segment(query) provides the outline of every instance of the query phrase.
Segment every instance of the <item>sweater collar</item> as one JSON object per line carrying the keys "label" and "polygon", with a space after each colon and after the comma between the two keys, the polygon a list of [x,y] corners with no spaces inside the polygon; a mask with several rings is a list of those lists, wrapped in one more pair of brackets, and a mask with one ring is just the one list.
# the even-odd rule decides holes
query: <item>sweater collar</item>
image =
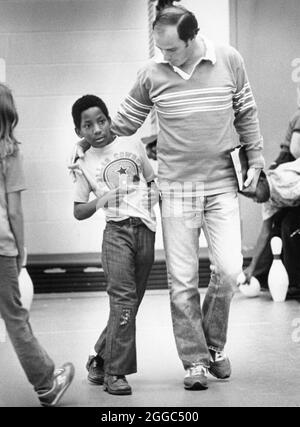
{"label": "sweater collar", "polygon": [[[187,73],[178,67],[170,65],[170,66],[173,70],[175,72],[181,77],[185,80],[189,80],[194,72],[196,67],[203,61],[210,61],[214,66],[216,62],[216,56],[214,43],[202,35],[201,34],[201,38],[204,44],[205,48],[205,52],[203,56],[199,57],[192,70],[191,73]],[[162,55],[159,51],[158,54],[154,57],[154,61],[159,64],[162,63],[167,63],[168,65],[168,62],[163,59]]]}

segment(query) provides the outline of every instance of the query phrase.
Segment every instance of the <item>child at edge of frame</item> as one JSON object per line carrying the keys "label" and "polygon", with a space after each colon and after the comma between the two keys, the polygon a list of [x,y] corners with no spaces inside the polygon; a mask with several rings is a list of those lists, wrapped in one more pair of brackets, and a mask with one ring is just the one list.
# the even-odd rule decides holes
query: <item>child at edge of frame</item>
{"label": "child at edge of frame", "polygon": [[14,130],[18,122],[18,116],[12,92],[5,84],[0,83],[0,313],[4,321],[11,342],[28,380],[32,385],[42,406],[51,407],[56,406],[73,380],[75,370],[72,363],[66,363],[56,370],[54,363],[34,335],[29,320],[29,311],[22,306],[18,279],[21,271],[25,255],[24,246],[24,226],[22,204],[22,193],[25,189],[25,183],[20,145],[14,135]]}

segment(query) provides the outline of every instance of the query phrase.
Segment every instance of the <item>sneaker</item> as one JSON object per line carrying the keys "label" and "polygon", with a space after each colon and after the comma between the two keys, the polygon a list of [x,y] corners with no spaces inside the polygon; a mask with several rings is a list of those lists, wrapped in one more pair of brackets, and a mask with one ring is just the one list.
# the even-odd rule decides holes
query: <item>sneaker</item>
{"label": "sneaker", "polygon": [[47,391],[42,391],[38,392],[38,397],[42,406],[47,407],[51,407],[56,406],[63,395],[67,389],[70,385],[74,377],[75,369],[72,363],[65,363],[60,369],[55,370],[54,374],[54,378],[53,385],[51,389]]}
{"label": "sneaker", "polygon": [[86,364],[86,368],[88,371],[88,379],[92,384],[101,385],[103,384],[104,380],[104,366],[103,368],[104,363],[103,359],[97,355],[90,355]]}
{"label": "sneaker", "polygon": [[204,390],[208,388],[207,383],[207,369],[204,365],[197,363],[190,367],[191,368],[186,369],[186,375],[184,379],[184,385],[185,389],[192,390]]}
{"label": "sneaker", "polygon": [[209,371],[209,373],[219,379],[225,379],[230,377],[231,373],[231,364],[229,359],[224,352],[225,351],[216,351],[212,349],[209,349],[211,357]]}
{"label": "sneaker", "polygon": [[127,395],[132,394],[132,390],[126,379],[127,378],[123,375],[105,375],[104,381],[103,390],[108,392],[109,393],[115,395]]}

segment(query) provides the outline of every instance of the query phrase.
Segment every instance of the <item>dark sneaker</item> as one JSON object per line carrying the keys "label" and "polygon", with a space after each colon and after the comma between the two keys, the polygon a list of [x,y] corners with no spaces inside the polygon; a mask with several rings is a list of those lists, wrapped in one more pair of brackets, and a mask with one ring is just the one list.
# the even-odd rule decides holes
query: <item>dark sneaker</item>
{"label": "dark sneaker", "polygon": [[219,379],[225,379],[230,377],[231,373],[231,364],[229,359],[224,352],[225,351],[216,351],[212,349],[210,349],[211,360],[210,361],[209,373]]}
{"label": "dark sneaker", "polygon": [[103,390],[108,392],[109,393],[115,395],[127,395],[132,394],[132,390],[126,379],[127,378],[123,375],[105,375],[104,381]]}
{"label": "dark sneaker", "polygon": [[208,388],[207,383],[207,369],[204,365],[197,363],[190,367],[191,368],[186,369],[186,375],[184,379],[184,385],[185,389],[192,390],[204,390]]}
{"label": "dark sneaker", "polygon": [[102,358],[96,355],[92,355],[91,357],[90,355],[86,364],[86,368],[88,371],[88,377],[87,377],[90,382],[97,385],[102,385],[104,381],[104,362]]}
{"label": "dark sneaker", "polygon": [[67,389],[70,385],[74,377],[75,369],[72,363],[65,363],[60,369],[55,370],[54,375],[53,387],[47,391],[42,391],[38,392],[38,397],[42,406],[47,407],[51,407],[56,406],[63,395]]}

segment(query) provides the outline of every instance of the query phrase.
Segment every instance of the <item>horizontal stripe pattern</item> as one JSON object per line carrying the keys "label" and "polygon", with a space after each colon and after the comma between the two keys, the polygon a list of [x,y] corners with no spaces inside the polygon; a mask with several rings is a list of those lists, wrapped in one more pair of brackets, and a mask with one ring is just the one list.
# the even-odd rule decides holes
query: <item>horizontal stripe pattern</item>
{"label": "horizontal stripe pattern", "polygon": [[168,117],[180,115],[187,115],[199,112],[208,112],[232,109],[232,89],[229,87],[211,87],[211,88],[180,91],[161,95],[154,98],[155,105],[158,113]]}
{"label": "horizontal stripe pattern", "polygon": [[217,106],[218,105],[212,106],[204,106],[202,107],[198,106],[186,108],[174,108],[174,111],[168,111],[162,110],[158,108],[155,110],[159,113],[168,116],[184,114],[189,114],[199,112],[204,112],[219,111],[223,110],[232,109],[232,102],[225,104]]}
{"label": "horizontal stripe pattern", "polygon": [[159,126],[158,143],[158,176],[173,182],[199,182],[204,184],[204,194],[210,194],[225,191],[235,191],[236,187],[235,177],[230,158],[225,154],[234,147],[235,141],[233,127],[235,127],[241,141],[247,148],[249,164],[260,167],[263,163],[261,153],[262,143],[257,116],[257,111],[251,88],[248,82],[242,58],[236,50],[230,47],[217,47],[215,64],[204,62],[199,63],[188,80],[183,79],[165,64],[150,62],[138,73],[138,79],[125,100],[114,124],[114,132],[119,135],[131,135],[143,124],[153,105],[157,113]]}
{"label": "horizontal stripe pattern", "polygon": [[236,115],[237,114],[243,112],[246,110],[256,106],[252,91],[249,82],[247,82],[240,91],[233,96],[233,107]]}
{"label": "horizontal stripe pattern", "polygon": [[140,102],[134,98],[130,95],[128,95],[122,103],[119,109],[123,116],[127,117],[130,121],[132,121],[139,125],[142,125],[149,113],[152,108],[152,106],[147,105]]}
{"label": "horizontal stripe pattern", "polygon": [[[152,98],[152,100],[156,107],[157,112],[162,115],[170,117],[172,116],[193,114],[199,112],[210,112],[227,110],[233,108],[236,114],[244,111],[255,106],[253,95],[248,81],[239,92],[233,95],[231,87],[214,87],[203,89],[190,90],[166,93]],[[138,101],[129,94],[125,99],[120,108],[123,115],[137,124],[142,125],[150,111],[152,107]]]}
{"label": "horizontal stripe pattern", "polygon": [[154,97],[153,98],[153,102],[157,103],[157,102],[170,98],[186,97],[188,98],[192,96],[193,95],[204,95],[214,93],[227,93],[232,91],[228,88],[224,87],[214,87],[216,88],[197,89],[182,91],[172,92]]}

